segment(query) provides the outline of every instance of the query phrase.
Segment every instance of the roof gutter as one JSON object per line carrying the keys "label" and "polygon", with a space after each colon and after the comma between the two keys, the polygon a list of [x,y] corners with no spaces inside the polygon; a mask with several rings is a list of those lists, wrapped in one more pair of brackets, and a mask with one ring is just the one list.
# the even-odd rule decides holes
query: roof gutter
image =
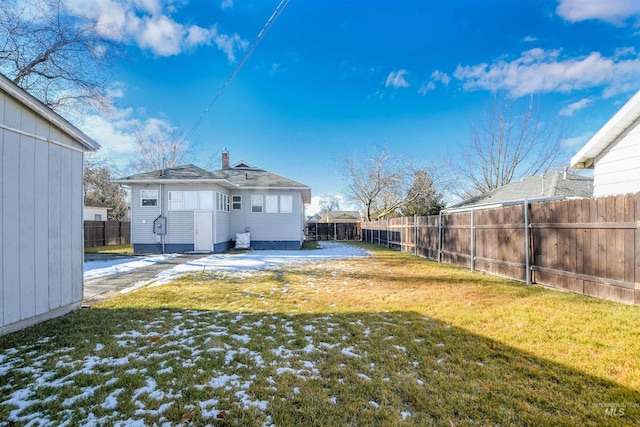
{"label": "roof gutter", "polygon": [[240,188],[238,185],[234,184],[227,180],[215,179],[138,179],[134,180],[124,179],[110,180],[114,183],[125,184],[172,184],[195,183],[223,183],[227,184],[232,187],[236,188]]}
{"label": "roof gutter", "polygon": [[562,196],[555,196],[553,197],[549,197],[533,198],[523,199],[499,203],[483,205],[457,208],[447,209],[442,210],[441,213],[456,213],[469,211],[474,210],[478,210],[493,209],[501,207],[523,204],[525,201],[530,203],[534,203],[548,201],[554,201],[568,199],[568,197]]}

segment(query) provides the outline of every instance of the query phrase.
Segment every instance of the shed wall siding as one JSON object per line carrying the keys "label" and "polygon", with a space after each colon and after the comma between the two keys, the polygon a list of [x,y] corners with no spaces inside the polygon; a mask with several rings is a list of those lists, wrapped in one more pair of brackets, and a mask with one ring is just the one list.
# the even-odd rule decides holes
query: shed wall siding
{"label": "shed wall siding", "polygon": [[638,121],[627,130],[619,139],[611,145],[595,160],[594,173],[594,197],[616,194],[634,193],[640,191],[640,121]]}
{"label": "shed wall siding", "polygon": [[71,151],[52,144],[3,131],[2,160],[3,183],[2,188],[2,290],[3,294],[2,325],[6,326],[81,301],[82,297],[82,162],[82,153]]}
{"label": "shed wall siding", "polygon": [[[0,130],[0,243],[0,335],[64,313],[78,307],[82,298],[83,274],[82,209],[83,156],[81,145],[0,90],[0,121],[10,129]],[[52,139],[55,143],[45,142],[42,138]]]}

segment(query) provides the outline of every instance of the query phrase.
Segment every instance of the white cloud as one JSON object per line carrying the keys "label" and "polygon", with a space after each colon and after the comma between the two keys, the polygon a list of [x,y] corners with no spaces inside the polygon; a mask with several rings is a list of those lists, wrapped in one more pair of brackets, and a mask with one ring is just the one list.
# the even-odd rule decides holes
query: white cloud
{"label": "white cloud", "polygon": [[248,46],[248,42],[240,38],[238,34],[231,36],[224,34],[218,34],[216,30],[213,40],[219,49],[227,54],[227,58],[231,61],[235,61],[234,51],[238,50],[245,50]]}
{"label": "white cloud", "polygon": [[593,19],[600,20],[618,25],[630,18],[640,18],[640,2],[637,0],[559,0],[556,12],[559,16],[571,22],[576,22]]}
{"label": "white cloud", "polygon": [[448,75],[447,73],[440,72],[439,70],[435,70],[432,74],[431,76],[434,81],[443,83],[447,87],[451,79]]}
{"label": "white cloud", "polygon": [[280,73],[286,72],[287,70],[287,68],[283,67],[281,64],[277,63],[273,63],[270,68],[270,74],[273,75]]}
{"label": "white cloud", "polygon": [[566,147],[580,147],[584,145],[594,134],[595,133],[584,133],[575,137],[567,138],[563,141],[563,145]]}
{"label": "white cloud", "polygon": [[421,86],[418,91],[418,93],[422,95],[426,95],[429,91],[435,90],[435,83],[432,81],[427,81],[429,82],[424,82]]}
{"label": "white cloud", "polygon": [[[86,18],[96,23],[97,29],[101,35],[115,41],[125,43],[134,43],[143,49],[147,49],[159,56],[166,56],[177,55],[188,49],[201,45],[214,45],[220,50],[225,53],[229,61],[234,61],[236,52],[246,49],[248,43],[237,34],[230,35],[219,33],[215,25],[208,29],[193,25],[185,25],[175,20],[171,15],[176,10],[173,2],[164,3],[159,0],[94,0],[89,2],[85,0],[65,0],[65,4],[70,13]],[[234,4],[226,0],[222,4]]]}
{"label": "white cloud", "polygon": [[571,116],[577,111],[581,109],[585,108],[592,103],[592,100],[588,98],[584,98],[576,102],[570,104],[560,110],[559,114],[563,116]]}
{"label": "white cloud", "polygon": [[385,84],[385,87],[401,88],[399,87],[405,88],[409,87],[409,84],[404,77],[408,73],[406,69],[401,69],[397,71],[391,71],[387,77]]}
{"label": "white cloud", "polygon": [[224,9],[233,8],[234,3],[233,0],[223,0],[221,3],[221,8]]}
{"label": "white cloud", "polygon": [[533,42],[537,41],[537,38],[532,36],[527,36],[522,40],[525,42]]}
{"label": "white cloud", "polygon": [[89,136],[101,145],[101,149],[95,154],[99,157],[104,157],[118,166],[125,167],[130,163],[131,157],[137,150],[136,141],[136,134],[140,132],[146,135],[155,135],[172,134],[176,128],[168,121],[158,118],[139,118],[137,112],[130,108],[125,109],[115,109],[109,114],[85,114],[74,116],[74,123]]}
{"label": "white cloud", "polygon": [[603,86],[605,98],[628,91],[640,77],[640,59],[638,55],[625,59],[603,57],[599,52],[594,52],[585,57],[569,58],[562,58],[560,50],[547,51],[537,48],[522,53],[520,57],[510,61],[502,59],[489,64],[484,63],[472,66],[458,66],[453,76],[462,81],[465,90],[489,90],[493,91],[504,90],[514,97],[523,96],[532,93],[549,93],[554,92],[567,93],[577,90]]}
{"label": "white cloud", "polygon": [[135,38],[139,46],[149,49],[159,56],[168,56],[175,55],[181,52],[181,45],[186,31],[183,26],[166,16],[158,16],[160,17],[145,18],[139,21],[141,24],[138,32],[136,33]]}
{"label": "white cloud", "polygon": [[436,86],[436,83],[441,83],[448,87],[451,80],[450,76],[446,73],[444,73],[436,69],[431,75],[431,80],[427,81],[423,83],[418,91],[418,93],[422,95],[426,95],[430,91],[435,90]]}
{"label": "white cloud", "polygon": [[141,123],[131,117],[132,110],[128,109],[118,111],[115,115],[106,117],[102,115],[84,115],[80,120],[78,127],[84,130],[84,132],[101,145],[98,155],[116,159],[121,157],[123,158],[133,153],[135,149],[134,129]]}

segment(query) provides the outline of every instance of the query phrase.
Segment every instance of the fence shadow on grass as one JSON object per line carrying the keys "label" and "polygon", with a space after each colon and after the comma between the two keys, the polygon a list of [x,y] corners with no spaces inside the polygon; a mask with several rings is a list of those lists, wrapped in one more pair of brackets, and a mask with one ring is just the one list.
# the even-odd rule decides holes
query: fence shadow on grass
{"label": "fence shadow on grass", "polygon": [[[72,419],[72,423],[84,423],[90,414],[110,421],[139,419],[147,423],[178,422],[191,411],[190,419],[195,425],[209,423],[220,425],[261,425],[267,421],[279,425],[400,425],[488,425],[636,425],[640,420],[640,392],[519,350],[415,312],[362,312],[297,314],[202,311],[178,309],[91,308],[0,338],[0,389],[5,396],[22,395],[21,409],[0,401],[0,422],[18,421],[31,414],[55,422]],[[45,378],[51,383],[78,370],[84,371],[73,385],[65,386],[63,395],[37,378]],[[216,401],[215,407],[228,410],[228,419],[217,419],[200,403]],[[117,400],[123,418],[112,418],[115,409],[104,405],[111,398]],[[211,385],[227,377],[225,387]],[[67,399],[82,395],[72,406]],[[59,362],[71,368],[57,369]],[[137,392],[148,386],[147,394]]]}

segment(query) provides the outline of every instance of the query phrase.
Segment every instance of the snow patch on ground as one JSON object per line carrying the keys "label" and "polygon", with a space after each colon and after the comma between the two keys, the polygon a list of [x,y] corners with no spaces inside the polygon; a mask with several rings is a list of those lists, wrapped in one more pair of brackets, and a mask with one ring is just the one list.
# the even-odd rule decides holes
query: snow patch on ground
{"label": "snow patch on ground", "polygon": [[157,263],[166,261],[177,256],[177,254],[163,254],[144,257],[121,258],[107,261],[89,261],[84,263],[84,280],[89,280],[101,277],[130,272],[136,269],[150,266]]}

